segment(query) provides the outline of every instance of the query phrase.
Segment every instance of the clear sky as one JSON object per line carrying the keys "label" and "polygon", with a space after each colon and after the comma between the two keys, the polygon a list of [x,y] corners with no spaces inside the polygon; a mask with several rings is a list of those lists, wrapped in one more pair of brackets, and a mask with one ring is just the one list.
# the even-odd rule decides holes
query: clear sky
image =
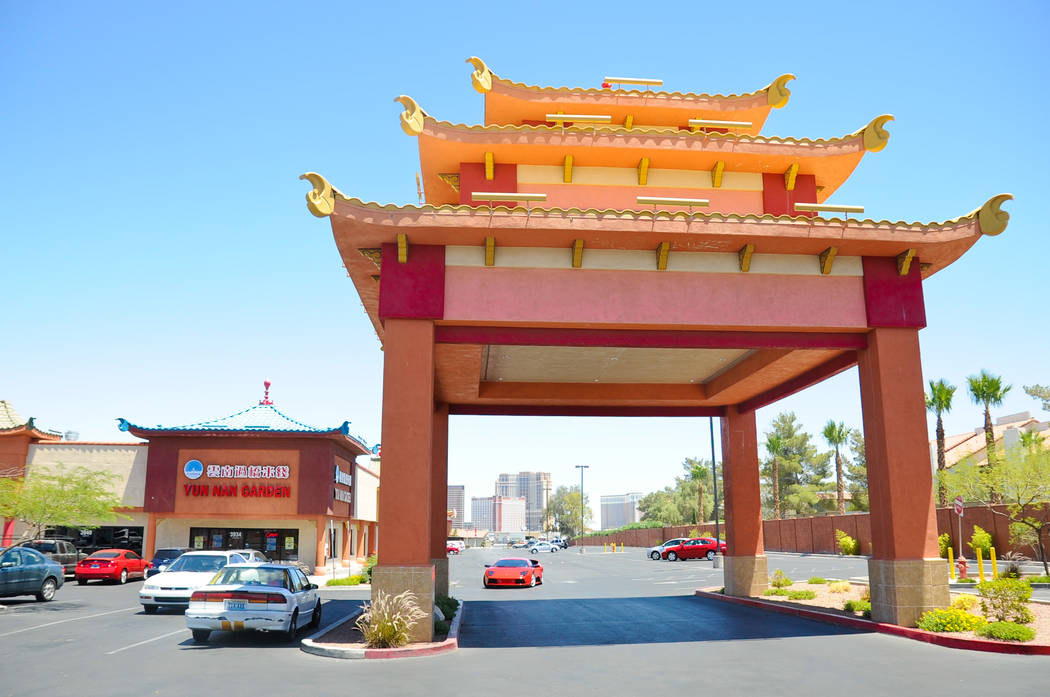
{"label": "clear sky", "polygon": [[[394,96],[410,94],[431,114],[452,122],[481,123],[484,99],[470,87],[468,56],[479,55],[500,76],[533,84],[597,87],[604,75],[660,76],[669,90],[721,93],[751,92],[787,71],[797,75],[788,107],[771,112],[765,134],[829,138],[853,132],[883,112],[896,115],[887,149],[867,156],[833,201],[864,206],[872,219],[940,221],[968,213],[996,193],[1014,193],[1007,232],[980,240],[961,260],[924,283],[928,326],[921,334],[925,376],[961,386],[945,428],[956,434],[982,425],[981,411],[964,394],[965,377],[987,368],[1014,386],[998,415],[1027,410],[1048,417],[1020,387],[1049,381],[1047,306],[1050,242],[1046,212],[1050,162],[1047,127],[1048,5],[1038,2],[747,3],[746,11],[636,3],[430,4],[150,3],[28,3],[0,0],[0,289],[0,396],[47,428],[78,431],[85,440],[122,441],[116,417],[143,424],[177,425],[232,413],[259,400],[264,377],[273,380],[273,400],[290,416],[320,426],[347,421],[370,444],[380,440],[382,353],[335,248],[329,223],[307,213],[300,172],[319,171],[346,194],[381,202],[416,203],[417,142],[401,132]],[[652,490],[671,484],[684,457],[709,455],[707,420],[453,417],[450,438],[450,482],[466,484],[468,496],[490,495],[499,471],[551,470],[555,485],[579,483],[576,464],[589,464],[584,485],[596,510],[597,495]],[[794,411],[814,435],[828,418],[861,426],[856,370],[758,412],[760,435],[779,411]]]}

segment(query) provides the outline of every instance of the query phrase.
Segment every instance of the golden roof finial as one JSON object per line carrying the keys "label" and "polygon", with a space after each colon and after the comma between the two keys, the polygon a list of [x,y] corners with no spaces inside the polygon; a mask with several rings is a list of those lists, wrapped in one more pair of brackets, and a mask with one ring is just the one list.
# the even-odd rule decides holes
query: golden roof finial
{"label": "golden roof finial", "polygon": [[1009,213],[1001,209],[1001,205],[1006,201],[1014,198],[1012,194],[999,194],[989,199],[978,211],[978,221],[981,233],[986,235],[993,236],[997,235],[1004,231],[1007,226],[1010,217]]}
{"label": "golden roof finial", "polygon": [[493,76],[490,70],[480,58],[473,56],[465,60],[476,68],[471,76],[473,86],[476,91],[483,94],[489,92],[492,87],[492,80]]}
{"label": "golden roof finial", "polygon": [[886,114],[877,117],[870,122],[861,132],[863,136],[863,143],[865,150],[872,152],[877,152],[882,150],[888,142],[890,135],[883,127],[889,121],[895,120],[893,116]]}
{"label": "golden roof finial", "polygon": [[795,75],[791,74],[784,74],[778,78],[766,88],[767,92],[767,102],[773,108],[781,108],[786,105],[792,92],[785,86],[788,81],[796,79]]}
{"label": "golden roof finial", "polygon": [[412,98],[402,94],[393,101],[400,103],[405,107],[405,111],[400,115],[401,125],[404,132],[411,136],[417,136],[422,133],[426,114]]}
{"label": "golden roof finial", "polygon": [[306,194],[306,199],[309,211],[316,217],[328,217],[334,212],[334,190],[326,179],[320,174],[313,172],[301,174],[299,179],[308,181],[313,185],[313,189]]}

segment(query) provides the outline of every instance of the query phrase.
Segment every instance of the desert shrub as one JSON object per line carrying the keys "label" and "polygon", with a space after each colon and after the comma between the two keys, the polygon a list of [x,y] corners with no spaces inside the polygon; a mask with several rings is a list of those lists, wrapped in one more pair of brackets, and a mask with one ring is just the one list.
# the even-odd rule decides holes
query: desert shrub
{"label": "desert shrub", "polygon": [[821,577],[811,577],[806,583],[814,585],[822,584],[826,584],[827,580]]}
{"label": "desert shrub", "polygon": [[451,621],[455,614],[459,606],[460,602],[456,599],[449,596],[439,595],[435,597],[435,603],[447,620]]}
{"label": "desert shrub", "polygon": [[369,556],[366,560],[364,572],[367,577],[368,584],[372,582],[372,576],[374,568],[377,563],[377,556],[374,554]]}
{"label": "desert shrub", "polygon": [[870,603],[871,599],[871,591],[870,586],[866,586],[862,592],[861,596],[861,600]]}
{"label": "desert shrub", "polygon": [[1050,583],[1050,576],[1032,576],[1024,578],[1024,582],[1031,584],[1032,583]]}
{"label": "desert shrub", "polygon": [[977,583],[977,579],[973,577],[968,577],[964,578],[957,578],[955,582],[962,583],[975,584]]}
{"label": "desert shrub", "polygon": [[961,594],[952,599],[951,607],[967,611],[972,610],[978,606],[979,602],[977,596],[966,594]]}
{"label": "desert shrub", "polygon": [[862,611],[862,617],[866,619],[871,619],[872,615],[872,611],[870,605],[867,608]]}
{"label": "desert shrub", "polygon": [[978,636],[1008,641],[1016,641],[1021,642],[1030,641],[1035,638],[1035,630],[1029,627],[1023,625],[1010,622],[993,622],[984,625],[975,631]]}
{"label": "desert shrub", "polygon": [[1025,624],[1034,621],[1034,615],[1027,605],[1032,593],[1030,585],[1015,579],[1000,579],[976,584],[976,588],[981,597],[981,612],[989,621],[1010,622]]}
{"label": "desert shrub", "polygon": [[989,558],[989,552],[992,545],[992,535],[979,526],[975,526],[970,541],[968,544],[975,553],[980,549],[983,559]]}
{"label": "desert shrub", "polygon": [[700,537],[700,533],[698,529],[699,528],[694,527],[689,531],[688,535],[691,539],[692,538]]}
{"label": "desert shrub", "polygon": [[938,542],[940,553],[940,557],[947,559],[949,550],[950,550],[952,541],[949,533],[943,533],[938,538]]}
{"label": "desert shrub", "polygon": [[842,555],[858,555],[860,546],[858,541],[851,537],[845,532],[841,530],[836,530],[835,535],[836,543]]}
{"label": "desert shrub", "polygon": [[789,591],[784,588],[775,587],[773,588],[769,588],[765,591],[764,591],[763,595],[768,596],[786,596],[792,591]]}
{"label": "desert shrub", "polygon": [[918,628],[933,632],[958,632],[973,631],[985,624],[985,620],[958,608],[928,610],[918,620]]}
{"label": "desert shrub", "polygon": [[851,591],[852,585],[847,581],[835,581],[829,583],[828,587],[830,592],[835,593],[845,593]]}
{"label": "desert shrub", "polygon": [[326,582],[325,586],[354,586],[359,585],[367,580],[367,577],[363,574],[359,574],[346,577],[329,579]]}
{"label": "desert shrub", "polygon": [[450,628],[450,622],[445,620],[435,620],[434,625],[434,635],[448,635]]}
{"label": "desert shrub", "polygon": [[770,579],[770,585],[779,588],[791,586],[794,582],[781,570],[778,568]]}
{"label": "desert shrub", "polygon": [[842,604],[845,611],[854,613],[859,612],[866,612],[870,615],[871,605],[869,601],[861,600],[847,600]]}
{"label": "desert shrub", "polygon": [[409,590],[395,596],[377,590],[372,601],[364,605],[362,614],[356,621],[357,628],[361,631],[367,646],[371,648],[388,648],[404,646],[409,640],[409,633],[414,626],[428,615],[419,607],[416,595]]}
{"label": "desert shrub", "polygon": [[1009,562],[1004,569],[999,572],[999,578],[1011,578],[1016,579],[1021,577],[1021,566],[1016,562]]}
{"label": "desert shrub", "polygon": [[790,600],[804,600],[813,599],[816,597],[816,593],[811,590],[792,590],[787,592]]}

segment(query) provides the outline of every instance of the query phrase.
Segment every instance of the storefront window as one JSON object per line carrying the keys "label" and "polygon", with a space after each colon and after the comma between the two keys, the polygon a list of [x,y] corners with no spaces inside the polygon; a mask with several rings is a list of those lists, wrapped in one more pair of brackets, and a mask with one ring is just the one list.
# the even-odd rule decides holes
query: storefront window
{"label": "storefront window", "polygon": [[299,531],[295,529],[254,529],[232,528],[194,528],[190,529],[188,545],[194,549],[209,550],[238,549],[253,549],[261,552],[271,559],[279,561],[298,561],[298,543]]}

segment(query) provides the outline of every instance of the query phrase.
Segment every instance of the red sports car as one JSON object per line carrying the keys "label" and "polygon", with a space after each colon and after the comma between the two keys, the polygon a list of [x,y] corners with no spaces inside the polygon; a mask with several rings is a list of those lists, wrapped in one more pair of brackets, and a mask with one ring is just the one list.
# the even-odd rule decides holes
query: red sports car
{"label": "red sports car", "polygon": [[78,563],[75,570],[75,577],[79,585],[84,585],[90,580],[96,579],[103,580],[112,580],[123,584],[131,577],[144,578],[146,570],[151,564],[134,552],[123,549],[103,549],[92,554]]}
{"label": "red sports car", "polygon": [[483,577],[483,587],[488,588],[498,586],[534,586],[543,582],[543,568],[538,560],[525,558],[504,558],[491,565],[487,564]]}
{"label": "red sports car", "polygon": [[724,555],[727,549],[726,542],[717,542],[712,538],[692,538],[683,541],[679,544],[665,548],[662,552],[662,557],[670,561],[705,558],[709,560],[713,560],[717,552]]}

